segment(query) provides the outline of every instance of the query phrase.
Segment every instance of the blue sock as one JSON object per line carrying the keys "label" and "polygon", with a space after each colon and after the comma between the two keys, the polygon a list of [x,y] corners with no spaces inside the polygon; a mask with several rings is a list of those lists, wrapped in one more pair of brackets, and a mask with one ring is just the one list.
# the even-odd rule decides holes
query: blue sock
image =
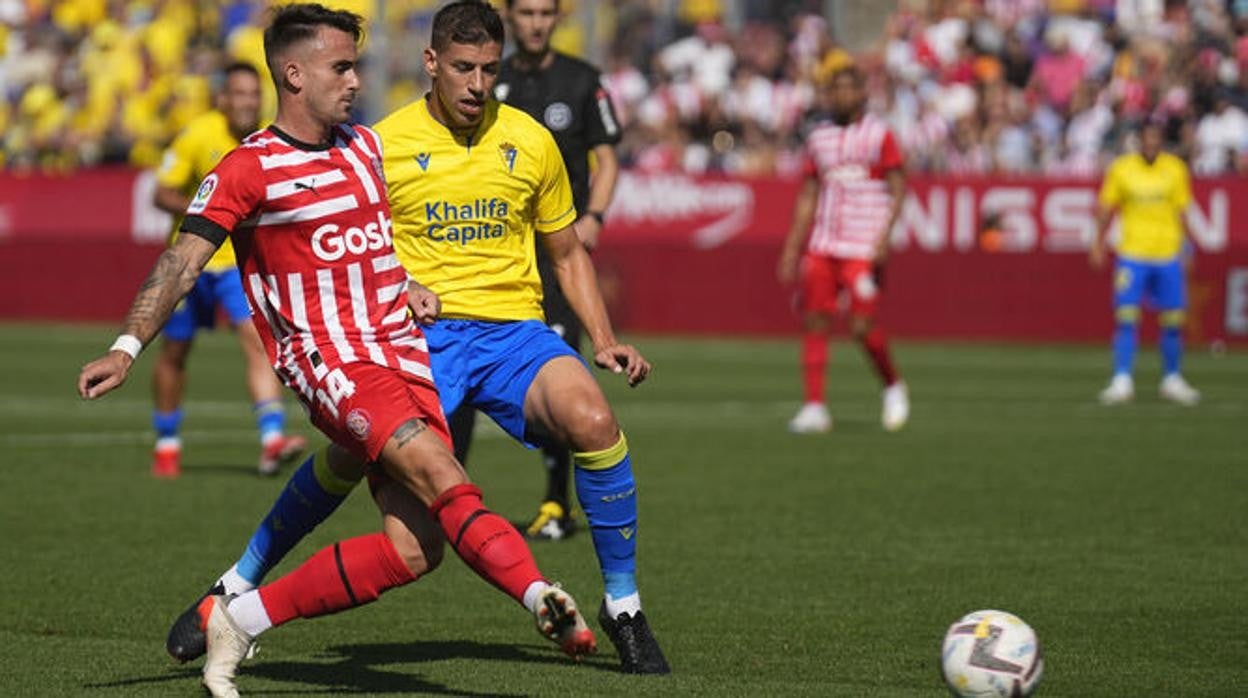
{"label": "blue sock", "polygon": [[1123,374],[1131,375],[1137,346],[1137,338],[1136,325],[1132,323],[1120,322],[1117,326],[1113,340],[1114,375]]}
{"label": "blue sock", "polygon": [[576,492],[589,524],[595,549],[603,575],[607,596],[619,599],[636,593],[635,560],[637,522],[637,505],[635,484],[625,438],[622,433],[615,446],[598,452],[574,454]]}
{"label": "blue sock", "polygon": [[168,412],[153,411],[152,418],[153,427],[156,432],[158,439],[171,438],[176,438],[179,432],[180,426],[183,416],[183,410],[181,408]]}
{"label": "blue sock", "polygon": [[275,436],[281,436],[284,431],[285,421],[283,403],[279,400],[265,400],[254,404],[253,409],[262,445]]}
{"label": "blue sock", "polygon": [[328,467],[326,448],[307,458],[292,476],[269,512],[253,534],[237,564],[237,572],[252,585],[258,585],[263,578],[298,542],[335,511],[357,483],[337,477]]}
{"label": "blue sock", "polygon": [[1164,376],[1179,373],[1182,351],[1182,343],[1181,328],[1168,326],[1162,328],[1160,338],[1160,349]]}

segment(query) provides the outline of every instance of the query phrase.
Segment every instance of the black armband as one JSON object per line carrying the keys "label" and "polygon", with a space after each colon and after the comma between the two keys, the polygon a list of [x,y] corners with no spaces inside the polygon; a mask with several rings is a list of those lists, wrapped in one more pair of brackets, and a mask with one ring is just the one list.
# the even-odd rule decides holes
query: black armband
{"label": "black armband", "polygon": [[180,231],[198,236],[212,243],[218,247],[229,237],[229,231],[216,223],[202,216],[196,215],[187,215],[180,225]]}

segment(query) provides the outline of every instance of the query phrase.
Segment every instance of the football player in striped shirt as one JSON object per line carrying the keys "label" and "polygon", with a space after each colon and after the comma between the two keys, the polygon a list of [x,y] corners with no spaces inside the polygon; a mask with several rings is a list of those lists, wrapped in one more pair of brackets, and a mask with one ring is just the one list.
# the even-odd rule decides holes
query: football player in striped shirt
{"label": "football player in striped shirt", "polygon": [[[157,477],[177,477],[180,473],[181,442],[179,431],[183,416],[181,405],[186,383],[186,365],[197,329],[214,326],[218,309],[224,310],[235,330],[247,364],[247,380],[262,445],[257,471],[262,475],[275,475],[281,466],[296,458],[308,445],[302,436],[285,434],[285,416],[281,398],[281,386],[269,364],[240,281],[232,245],[227,239],[208,261],[195,286],[178,306],[163,329],[161,346],[153,367],[153,389],[155,405],[152,419],[157,438],[150,472]],[[232,63],[222,71],[224,82],[216,108],[192,120],[167,149],[158,172],[154,205],[176,217],[170,243],[175,240],[185,212],[200,183],[221,158],[257,129],[261,95],[258,70],[248,63]]]}
{"label": "football player in striped shirt", "polygon": [[[498,12],[480,0],[462,0],[445,5],[434,17],[431,47],[424,52],[425,69],[433,80],[429,95],[395,112],[376,125],[384,146],[384,166],[394,218],[394,250],[412,280],[426,283],[441,303],[439,320],[425,328],[430,360],[446,412],[468,403],[488,415],[519,442],[531,448],[552,441],[572,447],[578,498],[585,512],[606,589],[598,616],[619,654],[626,673],[663,674],[671,670],[642,610],[636,577],[637,493],[627,441],[601,390],[581,356],[542,321],[542,284],[536,264],[535,237],[547,246],[557,278],[592,343],[595,363],[637,384],[646,379],[651,367],[636,348],[618,342],[610,325],[591,261],[573,226],[577,214],[563,160],[552,135],[526,113],[491,99],[501,60],[503,28]],[[328,499],[284,512],[275,507],[266,520],[281,520],[281,531],[258,530],[241,561],[217,581],[224,589],[256,583],[301,536],[330,514],[337,501]],[[197,643],[178,639],[195,636],[194,616],[182,616],[171,631],[169,651],[180,659],[196,656]],[[281,541],[280,546],[266,543],[269,534]]]}
{"label": "football player in striped shirt", "polygon": [[333,444],[299,468],[251,543],[268,549],[247,552],[261,557],[298,540],[308,529],[298,529],[301,509],[333,510],[364,473],[383,519],[382,532],[342,541],[322,550],[287,575],[256,589],[245,583],[205,597],[191,609],[192,627],[207,653],[202,680],[213,696],[237,696],[234,674],[259,634],[298,617],[310,618],[370,603],[386,590],[412,582],[438,565],[445,540],[475,572],[531,611],[541,632],[574,658],[595,650],[594,637],[569,594],[544,580],[518,530],[483,505],[481,493],[456,462],[431,373],[426,340],[414,320],[429,321],[437,314],[437,297],[409,281],[394,252],[378,134],[347,122],[360,84],[356,70],[362,20],[356,15],[309,3],[279,7],[265,33],[266,56],[280,95],[275,123],[247,138],[205,178],[188,208],[178,241],[161,255],[138,295],[110,352],[82,368],[77,385],[83,398],[96,399],[121,385],[143,345],[151,340],[226,236],[232,236],[269,359]]}
{"label": "football player in striped shirt", "polygon": [[881,423],[887,431],[901,429],[909,418],[909,393],[894,364],[886,336],[876,321],[881,289],[880,274],[889,254],[890,233],[899,215],[905,191],[903,159],[894,136],[882,120],[866,112],[865,76],[858,67],[852,65],[835,72],[823,88],[833,118],[814,125],[805,139],[805,176],[778,266],[778,279],[788,285],[801,276],[800,296],[804,325],[801,353],[804,404],[789,424],[790,431],[801,433],[830,431],[833,421],[826,407],[824,385],[831,320],[842,309],[842,298],[847,298],[850,330],[865,351],[883,384]]}

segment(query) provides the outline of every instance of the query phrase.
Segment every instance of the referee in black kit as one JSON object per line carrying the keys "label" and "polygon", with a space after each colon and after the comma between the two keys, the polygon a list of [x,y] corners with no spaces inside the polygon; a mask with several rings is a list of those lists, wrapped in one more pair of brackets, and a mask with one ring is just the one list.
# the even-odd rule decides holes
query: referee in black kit
{"label": "referee in black kit", "polygon": [[[620,169],[614,146],[620,139],[620,128],[598,70],[584,61],[559,53],[551,48],[551,37],[560,18],[559,0],[506,0],[506,15],[515,49],[503,62],[494,95],[497,100],[524,111],[552,132],[566,166],[579,219],[575,222],[576,233],[587,250],[595,249],[603,223],[604,213],[611,202]],[[547,474],[547,492],[537,514],[522,530],[528,538],[560,540],[575,532],[569,501],[571,454],[563,447],[549,446],[542,448]],[[562,293],[546,250],[539,240],[536,248],[538,265],[543,284],[544,310],[548,324],[577,351],[581,352],[582,326]],[[475,410],[465,405],[449,417],[456,457],[465,464],[475,423]],[[591,152],[596,166],[591,180],[589,163]]]}

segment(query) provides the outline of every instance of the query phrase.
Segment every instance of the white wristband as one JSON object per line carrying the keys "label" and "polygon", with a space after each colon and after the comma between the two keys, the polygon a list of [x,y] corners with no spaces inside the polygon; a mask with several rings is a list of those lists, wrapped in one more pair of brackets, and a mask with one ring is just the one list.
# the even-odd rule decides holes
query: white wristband
{"label": "white wristband", "polygon": [[142,342],[135,336],[128,334],[123,334],[117,338],[110,348],[110,351],[121,351],[129,355],[132,359],[136,359],[143,348]]}

